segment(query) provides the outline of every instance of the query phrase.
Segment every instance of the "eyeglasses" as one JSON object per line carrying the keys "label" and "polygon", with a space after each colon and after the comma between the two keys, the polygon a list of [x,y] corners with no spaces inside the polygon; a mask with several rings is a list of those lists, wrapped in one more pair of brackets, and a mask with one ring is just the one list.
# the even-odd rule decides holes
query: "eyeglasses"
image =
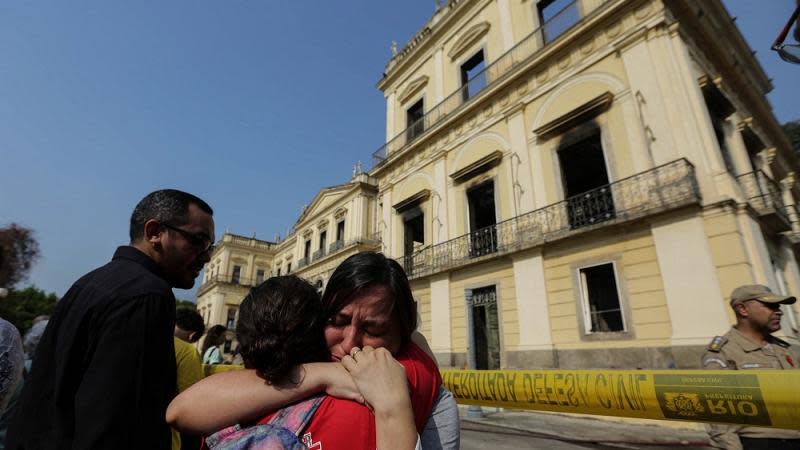
{"label": "eyeglasses", "polygon": [[788,62],[796,64],[800,64],[800,45],[785,44],[783,43],[793,23],[797,20],[800,13],[800,5],[798,5],[784,28],[778,36],[771,48],[773,50],[777,52],[782,59]]}
{"label": "eyeglasses", "polygon": [[183,229],[179,228],[167,223],[162,223],[163,226],[179,233],[193,246],[202,250],[202,253],[213,253],[215,248],[214,241],[203,233],[193,233]]}

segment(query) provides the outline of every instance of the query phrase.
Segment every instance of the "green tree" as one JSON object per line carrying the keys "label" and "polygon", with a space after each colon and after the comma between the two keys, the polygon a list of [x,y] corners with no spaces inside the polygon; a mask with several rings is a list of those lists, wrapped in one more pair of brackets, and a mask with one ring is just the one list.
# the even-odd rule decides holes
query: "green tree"
{"label": "green tree", "polygon": [[33,231],[17,224],[13,223],[4,227],[0,228],[0,287],[11,289],[19,282],[23,280],[27,277],[29,271],[39,254],[39,250],[38,243],[33,236]]}
{"label": "green tree", "polygon": [[197,305],[193,302],[188,300],[182,299],[176,299],[176,308],[185,307],[195,310]]}
{"label": "green tree", "polygon": [[793,121],[787,122],[782,125],[784,131],[792,144],[793,149],[796,153],[800,153],[800,120],[795,120]]}
{"label": "green tree", "polygon": [[10,290],[8,296],[4,299],[0,300],[0,316],[13,324],[24,334],[31,326],[34,318],[41,315],[50,315],[54,309],[59,298],[53,293],[49,293],[32,286],[25,289],[19,290]]}

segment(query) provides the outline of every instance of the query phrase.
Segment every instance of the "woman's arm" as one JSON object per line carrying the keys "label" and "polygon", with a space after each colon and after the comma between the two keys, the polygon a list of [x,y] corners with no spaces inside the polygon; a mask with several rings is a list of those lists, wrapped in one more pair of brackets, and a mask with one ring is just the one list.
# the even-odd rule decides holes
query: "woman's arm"
{"label": "woman's arm", "polygon": [[425,450],[458,450],[460,447],[460,424],[457,406],[453,394],[440,385],[437,398],[434,404],[431,415],[426,424],[421,436],[422,446]]}
{"label": "woman's arm", "polygon": [[340,363],[310,363],[296,367],[290,378],[298,382],[282,385],[270,385],[253,370],[238,370],[215,374],[200,381],[178,395],[170,404],[166,413],[166,419],[169,424],[183,432],[208,435],[221,429],[238,423],[255,421],[263,416],[284,406],[322,391],[337,397],[363,402],[363,398],[356,388],[350,376]]}
{"label": "woman's arm", "polygon": [[341,362],[351,375],[367,404],[374,411],[376,423],[376,442],[378,450],[407,450],[416,448],[419,444],[408,387],[408,383],[404,366],[395,360],[389,351],[384,348],[374,349],[368,346],[362,349],[353,348],[353,356],[345,356]]}

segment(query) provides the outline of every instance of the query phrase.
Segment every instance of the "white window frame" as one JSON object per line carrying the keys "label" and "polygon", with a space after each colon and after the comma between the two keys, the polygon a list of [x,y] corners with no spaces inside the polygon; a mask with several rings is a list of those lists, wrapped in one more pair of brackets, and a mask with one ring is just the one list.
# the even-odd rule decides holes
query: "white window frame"
{"label": "white window frame", "polygon": [[[629,327],[626,319],[625,308],[620,285],[619,274],[616,261],[611,260],[576,267],[580,291],[583,319],[584,335],[612,334],[620,334],[629,332]],[[591,317],[591,305],[588,296],[588,289],[585,274],[582,270],[612,264],[616,288],[620,314],[622,321],[623,329],[619,330],[606,332],[592,331],[591,328],[592,324]]]}

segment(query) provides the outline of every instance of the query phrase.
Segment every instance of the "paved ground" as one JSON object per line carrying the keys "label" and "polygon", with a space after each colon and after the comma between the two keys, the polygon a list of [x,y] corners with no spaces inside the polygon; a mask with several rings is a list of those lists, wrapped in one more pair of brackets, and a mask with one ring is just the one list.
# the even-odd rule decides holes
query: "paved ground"
{"label": "paved ground", "polygon": [[480,419],[473,419],[466,417],[466,407],[460,407],[462,436],[462,449],[468,450],[489,448],[493,450],[517,449],[554,449],[558,450],[644,448],[708,449],[708,443],[705,432],[697,428],[691,429],[667,426],[657,421],[622,422],[618,420],[612,421],[585,416],[497,410],[493,408],[484,409],[485,417]]}

